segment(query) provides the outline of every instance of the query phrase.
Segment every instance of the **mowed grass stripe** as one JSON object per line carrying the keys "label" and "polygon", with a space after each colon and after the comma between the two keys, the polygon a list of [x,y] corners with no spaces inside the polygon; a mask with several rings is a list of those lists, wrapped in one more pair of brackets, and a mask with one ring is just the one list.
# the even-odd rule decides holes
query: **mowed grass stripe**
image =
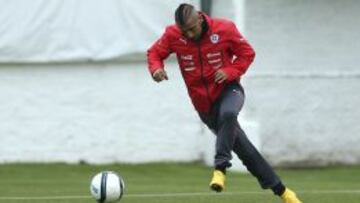
{"label": "mowed grass stripe", "polygon": [[[279,203],[279,198],[273,195],[270,190],[262,190],[256,180],[251,174],[229,172],[227,176],[227,189],[225,193],[211,193],[208,188],[208,181],[210,180],[213,169],[198,163],[166,163],[144,164],[137,165],[129,164],[91,165],[87,164],[39,164],[0,164],[0,202],[23,203],[84,203],[95,202],[90,195],[89,188],[91,177],[101,171],[107,170],[116,171],[125,179],[126,191],[121,203],[219,203],[254,203],[258,202],[265,203]],[[329,203],[360,203],[360,167],[338,167],[290,170],[284,169],[276,170],[286,185],[296,191],[304,202]]]}
{"label": "mowed grass stripe", "polygon": [[[170,197],[177,197],[206,196],[220,196],[253,195],[268,195],[268,193],[266,192],[250,191],[245,191],[241,192],[225,192],[221,193],[205,192],[183,193],[165,193],[155,194],[157,193],[151,194],[129,194],[124,196],[123,198],[148,198],[155,197],[153,198]],[[93,198],[89,195],[75,195],[71,196],[54,196],[32,197],[0,197],[0,200],[46,200],[69,199],[89,199]],[[360,190],[312,190],[310,191],[298,191],[299,194],[360,194]]]}

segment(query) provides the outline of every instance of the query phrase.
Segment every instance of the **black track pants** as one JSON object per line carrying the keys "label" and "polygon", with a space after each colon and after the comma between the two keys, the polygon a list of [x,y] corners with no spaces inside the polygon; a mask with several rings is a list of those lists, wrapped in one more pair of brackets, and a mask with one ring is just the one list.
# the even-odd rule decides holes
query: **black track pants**
{"label": "black track pants", "polygon": [[272,168],[248,139],[245,133],[240,126],[237,118],[239,113],[243,106],[245,97],[243,89],[240,84],[236,83],[228,85],[224,90],[218,100],[214,105],[211,112],[208,114],[199,113],[201,119],[210,129],[216,136],[216,142],[215,167],[226,168],[231,166],[230,160],[232,159],[231,152],[234,151],[252,175],[256,177],[262,188],[266,189],[274,186],[280,182],[279,177],[274,172]]}

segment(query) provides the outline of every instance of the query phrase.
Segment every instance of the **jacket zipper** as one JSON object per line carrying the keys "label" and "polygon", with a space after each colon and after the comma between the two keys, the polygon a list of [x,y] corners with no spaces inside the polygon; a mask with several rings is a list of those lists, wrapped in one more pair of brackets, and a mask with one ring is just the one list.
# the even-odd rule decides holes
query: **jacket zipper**
{"label": "jacket zipper", "polygon": [[204,73],[203,75],[204,71],[203,64],[201,53],[201,48],[200,43],[196,44],[198,45],[198,52],[200,64],[201,70],[201,78],[202,82],[204,85],[206,90],[208,101],[210,105],[211,106],[212,106],[212,102],[210,97],[208,85],[204,77]]}

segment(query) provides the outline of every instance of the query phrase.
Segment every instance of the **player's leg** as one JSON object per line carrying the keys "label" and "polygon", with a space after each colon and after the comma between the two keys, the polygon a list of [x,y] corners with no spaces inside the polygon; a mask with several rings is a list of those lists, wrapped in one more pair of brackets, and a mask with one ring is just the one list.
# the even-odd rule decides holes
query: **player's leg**
{"label": "player's leg", "polygon": [[232,159],[231,152],[232,152],[235,139],[238,127],[238,123],[237,118],[240,111],[243,106],[244,102],[244,95],[242,87],[236,83],[227,86],[220,98],[219,103],[217,118],[217,133],[216,146],[215,163],[215,167],[220,170],[224,171],[231,166],[230,160]]}
{"label": "player's leg", "polygon": [[[200,117],[203,123],[206,124],[209,129],[217,136],[216,139],[218,139],[217,132],[218,131],[217,126],[217,113],[218,105],[215,105],[212,112],[208,114],[200,113],[199,114]],[[215,191],[219,192],[223,190],[225,185],[225,173],[219,170],[215,170],[213,173],[213,177],[210,183],[210,188]],[[229,160],[231,159],[231,155],[230,153],[230,158],[226,158],[225,160]],[[226,161],[226,163],[231,163],[228,161]]]}
{"label": "player's leg", "polygon": [[275,195],[277,195],[281,197],[284,203],[301,203],[301,201],[297,198],[296,193],[289,189],[285,187],[278,176],[277,176],[272,168],[258,151],[252,144],[248,139],[244,131],[243,131],[239,125],[238,130],[238,136],[236,136],[233,149],[234,151],[252,175],[255,176],[263,189],[271,189]]}
{"label": "player's leg", "polygon": [[249,140],[244,132],[241,128],[239,124],[237,124],[236,131],[235,142],[234,140],[233,150],[235,153],[246,167],[251,174],[256,177],[262,188],[266,189],[271,188],[275,186],[281,182],[279,178],[275,173],[271,167],[263,157]]}
{"label": "player's leg", "polygon": [[[231,131],[229,132],[234,132],[234,136],[233,140],[228,140],[229,143],[233,142],[232,148],[251,174],[256,177],[262,188],[267,189],[271,188],[274,193],[282,198],[284,203],[301,203],[294,192],[284,186],[280,179],[276,174],[272,168],[259,152],[249,140],[236,119],[235,123],[230,126]],[[228,99],[230,98],[230,101],[235,101],[235,99],[228,97]],[[242,92],[238,95],[243,98]],[[224,104],[226,107],[226,102]]]}
{"label": "player's leg", "polygon": [[[200,113],[199,114],[200,117],[203,123],[206,124],[209,129],[217,136],[217,119],[216,121],[217,115],[216,117],[217,111],[217,105],[215,105],[212,112],[208,114]],[[225,173],[219,170],[215,170],[213,173],[213,175],[212,179],[210,183],[210,188],[215,191],[220,192],[224,189],[225,185]],[[223,160],[227,160],[231,159],[231,155],[230,153],[230,158],[226,158]],[[231,163],[228,161],[226,161],[226,163]],[[218,137],[215,138],[218,139]]]}
{"label": "player's leg", "polygon": [[237,122],[237,116],[243,105],[244,101],[243,91],[240,85],[235,83],[228,85],[222,94],[217,104],[216,115],[216,144],[215,161],[214,159],[215,170],[210,185],[211,189],[218,192],[222,191],[225,187],[225,180],[226,168],[231,166],[230,160],[232,159],[231,151],[232,152],[235,137]]}
{"label": "player's leg", "polygon": [[254,146],[248,139],[245,133],[240,126],[237,119],[239,113],[244,103],[245,96],[242,87],[238,84],[231,84],[225,89],[220,101],[219,106],[217,125],[217,135],[216,146],[215,165],[216,169],[223,171],[225,173],[226,168],[230,166],[231,155],[231,151],[234,151],[252,174],[256,177],[263,188],[270,188],[278,184],[280,181],[278,177],[269,165]]}

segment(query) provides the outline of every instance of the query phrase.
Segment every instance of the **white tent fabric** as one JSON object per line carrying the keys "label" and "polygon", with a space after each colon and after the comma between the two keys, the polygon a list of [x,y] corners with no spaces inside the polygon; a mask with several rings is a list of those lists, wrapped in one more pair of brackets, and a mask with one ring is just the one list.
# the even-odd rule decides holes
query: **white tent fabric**
{"label": "white tent fabric", "polygon": [[[24,0],[0,0],[0,62],[5,63],[18,62],[48,62],[98,60],[103,60],[115,58],[135,53],[143,53],[151,44],[163,31],[165,25],[173,22],[173,13],[179,3],[185,1],[175,0],[170,1],[150,0],[143,1],[139,0],[105,0],[101,1],[95,0],[34,0],[30,1]],[[199,5],[199,1],[195,0],[188,0],[191,4]]]}

